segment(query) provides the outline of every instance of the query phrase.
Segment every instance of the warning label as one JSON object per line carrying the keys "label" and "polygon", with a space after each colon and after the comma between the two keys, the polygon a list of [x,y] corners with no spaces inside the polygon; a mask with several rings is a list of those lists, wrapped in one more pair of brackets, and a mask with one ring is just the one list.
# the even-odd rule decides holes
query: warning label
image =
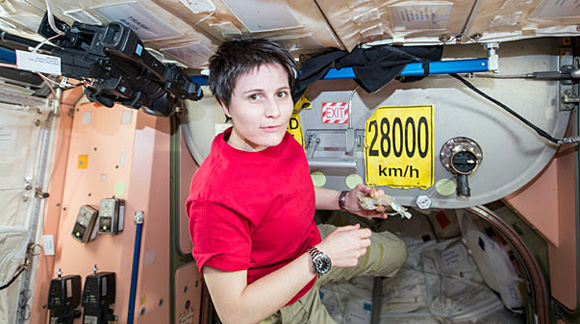
{"label": "warning label", "polygon": [[322,123],[331,124],[347,124],[349,121],[348,105],[347,102],[322,102]]}

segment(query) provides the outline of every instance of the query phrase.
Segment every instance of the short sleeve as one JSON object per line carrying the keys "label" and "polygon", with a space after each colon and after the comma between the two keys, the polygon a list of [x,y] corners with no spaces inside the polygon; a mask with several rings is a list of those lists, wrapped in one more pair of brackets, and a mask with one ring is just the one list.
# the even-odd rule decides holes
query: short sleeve
{"label": "short sleeve", "polygon": [[252,246],[250,228],[248,220],[237,213],[236,211],[221,204],[203,200],[194,200],[189,205],[188,213],[189,217],[189,228],[193,246],[192,254],[200,271],[200,273],[205,265],[224,271],[234,271],[245,270],[249,268],[251,260],[250,256]]}

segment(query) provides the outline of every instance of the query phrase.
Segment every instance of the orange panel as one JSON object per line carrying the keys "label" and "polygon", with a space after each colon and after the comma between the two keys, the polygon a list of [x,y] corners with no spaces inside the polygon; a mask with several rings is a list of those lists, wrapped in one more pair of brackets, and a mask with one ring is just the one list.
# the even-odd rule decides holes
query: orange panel
{"label": "orange panel", "polygon": [[[134,146],[134,158],[128,200],[133,203],[135,210],[143,210],[145,213],[139,270],[139,278],[135,306],[134,323],[147,324],[168,323],[169,317],[169,269],[169,245],[170,239],[169,234],[170,214],[169,201],[170,139],[169,118],[157,118],[140,112],[140,117],[137,121],[136,134]],[[123,312],[127,313],[127,308],[122,308]],[[118,323],[126,323],[121,319]],[[130,273],[130,264],[127,268]]]}
{"label": "orange panel", "polygon": [[175,318],[177,324],[190,324],[199,323],[200,313],[202,285],[201,276],[194,262],[192,262],[178,269],[175,274],[175,289],[176,313]]}
{"label": "orange panel", "polygon": [[576,264],[577,247],[576,242],[576,208],[575,204],[576,198],[574,170],[574,147],[570,145],[565,145],[560,148],[554,159],[542,173],[533,181],[522,189],[506,198],[505,201],[515,209],[537,229],[548,241],[551,291],[553,297],[572,310],[577,307],[577,294],[576,290],[578,277],[578,271]]}
{"label": "orange panel", "polygon": [[558,197],[558,178],[557,180],[558,169],[557,160],[553,159],[548,165],[534,180],[513,194],[505,198],[505,202],[515,209],[546,239],[555,246],[559,245],[559,220],[556,216],[547,218],[546,215],[552,215],[557,213]]}
{"label": "orange panel", "polygon": [[558,246],[549,245],[551,285],[553,296],[570,309],[575,309],[578,303],[577,298],[578,273],[576,256],[578,255],[578,247],[576,244],[576,230],[577,226],[576,221],[576,206],[575,202],[578,194],[575,190],[574,165],[574,147],[569,145],[560,151],[557,156],[558,172],[558,210],[560,241]]}
{"label": "orange panel", "polygon": [[[98,206],[101,198],[109,198],[115,195],[114,184],[118,182],[129,183],[130,175],[131,156],[135,134],[135,124],[121,125],[121,115],[126,108],[118,106],[112,109],[96,107],[92,104],[83,104],[75,110],[62,208],[61,220],[55,242],[56,256],[53,274],[61,267],[63,275],[81,274],[83,285],[85,276],[91,273],[94,265],[101,271],[116,272],[117,281],[115,312],[122,321],[125,314],[119,314],[121,310],[127,309],[128,292],[131,272],[122,269],[130,269],[133,249],[134,226],[129,226],[133,209],[131,200],[126,202],[125,230],[117,235],[97,235],[96,240],[83,244],[70,237],[80,206],[87,204]],[[77,168],[79,154],[91,154],[91,162],[85,170]],[[119,165],[119,157],[124,151],[127,163]],[[126,193],[122,193],[116,198],[127,199]],[[89,124],[86,116],[91,116]]]}
{"label": "orange panel", "polygon": [[[61,268],[64,275],[81,274],[83,286],[86,275],[91,274],[94,264],[101,271],[111,271],[116,273],[116,302],[112,307],[120,323],[126,323],[128,306],[135,235],[134,214],[136,210],[144,211],[145,218],[139,268],[135,314],[135,323],[166,323],[169,317],[169,119],[154,117],[130,108],[119,106],[110,109],[87,103],[76,107],[70,138],[70,147],[62,149],[56,159],[63,159],[57,166],[51,182],[51,196],[47,202],[45,234],[54,234],[55,256],[41,256],[31,316],[35,323],[45,323],[47,315],[48,282],[56,276],[57,269]],[[113,197],[125,200],[124,230],[116,235],[97,235],[96,239],[87,243],[81,243],[71,237],[71,233],[80,207],[86,204],[98,206],[101,199]],[[77,168],[79,155],[88,155],[90,160],[85,169]],[[58,192],[59,185],[65,187],[61,198]],[[66,171],[63,184],[59,176]],[[69,137],[65,134],[64,147]]]}

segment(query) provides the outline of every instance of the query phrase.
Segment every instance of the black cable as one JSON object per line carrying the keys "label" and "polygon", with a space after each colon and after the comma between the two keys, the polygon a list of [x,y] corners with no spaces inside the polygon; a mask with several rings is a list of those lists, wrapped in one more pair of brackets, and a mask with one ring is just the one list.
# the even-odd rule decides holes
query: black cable
{"label": "black cable", "polygon": [[[39,46],[40,42],[18,36],[8,33],[0,28],[0,42],[2,43],[6,42],[19,46],[25,45],[24,46],[34,47]],[[58,47],[53,46],[49,44],[43,44],[39,49],[45,50],[51,52]]]}
{"label": "black cable", "polygon": [[21,268],[13,277],[8,283],[2,286],[0,286],[0,291],[5,289],[11,285],[18,277],[25,269],[26,271],[26,267],[21,267]]}
{"label": "black cable", "polygon": [[473,91],[494,103],[508,112],[528,126],[535,130],[539,135],[545,138],[549,141],[557,145],[560,145],[562,141],[553,137],[549,134],[529,121],[507,106],[499,101],[486,94],[477,88],[472,84],[457,74],[455,73],[450,73],[451,76],[457,79]]}

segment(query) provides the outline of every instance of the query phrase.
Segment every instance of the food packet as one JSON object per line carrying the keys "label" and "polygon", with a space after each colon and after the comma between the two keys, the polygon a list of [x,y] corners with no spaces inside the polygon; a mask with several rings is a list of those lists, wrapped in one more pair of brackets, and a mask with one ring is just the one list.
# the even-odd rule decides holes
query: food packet
{"label": "food packet", "polygon": [[390,216],[398,214],[405,218],[410,219],[412,215],[407,209],[395,201],[393,197],[386,195],[375,197],[370,197],[359,193],[359,204],[363,209],[368,210],[372,210],[376,209],[380,207],[384,207],[388,209],[392,209],[395,213],[386,213]]}

